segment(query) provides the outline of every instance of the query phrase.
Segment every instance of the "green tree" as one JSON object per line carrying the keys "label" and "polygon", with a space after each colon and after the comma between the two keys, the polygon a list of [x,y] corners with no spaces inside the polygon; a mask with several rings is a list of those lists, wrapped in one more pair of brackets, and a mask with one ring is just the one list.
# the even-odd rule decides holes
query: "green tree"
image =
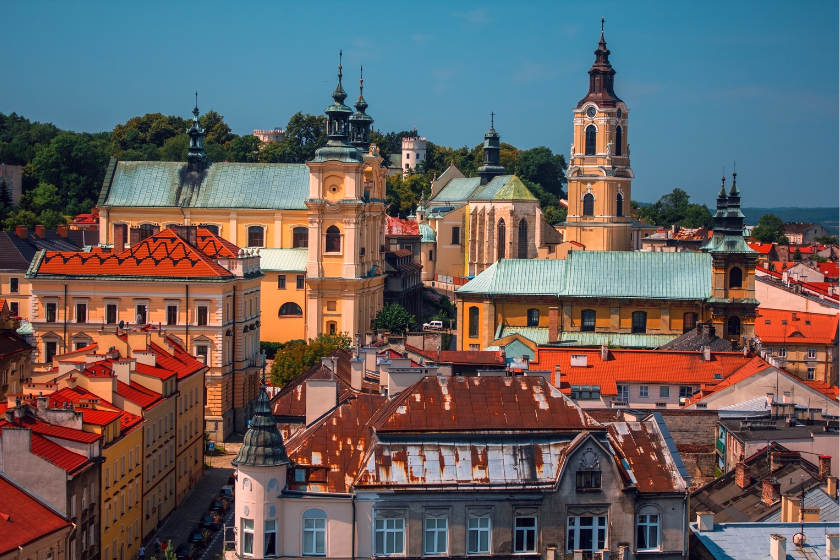
{"label": "green tree", "polygon": [[401,174],[386,178],[386,201],[388,205],[388,211],[391,216],[405,217],[413,213],[416,208],[422,193],[428,198],[431,190],[426,175],[414,173],[407,176]]}
{"label": "green tree", "polygon": [[793,256],[793,260],[797,262],[802,260],[802,255],[801,251],[798,247],[794,252]]}
{"label": "green tree", "polygon": [[0,183],[0,202],[4,207],[11,208],[13,205],[13,201],[11,191],[4,177]]}
{"label": "green tree", "polygon": [[170,161],[181,162],[186,161],[189,145],[189,137],[185,132],[166,140],[163,145],[158,149],[160,161]]}
{"label": "green tree", "polygon": [[205,132],[205,140],[206,144],[216,144],[224,147],[236,138],[231,129],[224,121],[224,116],[219,114],[215,110],[210,110],[198,119]]}
{"label": "green tree", "polygon": [[384,330],[391,333],[398,334],[402,334],[416,326],[416,322],[415,317],[402,306],[396,303],[392,303],[384,306],[377,314],[372,323],[373,330]]}
{"label": "green tree", "polygon": [[313,365],[339,348],[346,350],[350,348],[351,340],[346,333],[331,335],[320,333],[316,339],[311,339],[307,342],[300,340],[293,340],[278,346],[271,369],[271,384],[277,387],[283,387],[290,381],[307,370]]}
{"label": "green tree", "polygon": [[246,135],[235,138],[230,144],[228,152],[232,159],[237,162],[249,163],[256,162],[259,154],[260,140],[256,136],[250,135]]}
{"label": "green tree", "polygon": [[96,138],[92,135],[64,132],[53,139],[48,146],[42,147],[34,158],[33,163],[40,181],[55,185],[64,204],[69,204],[72,200],[97,199],[109,157],[100,138]]}
{"label": "green tree", "polygon": [[314,158],[316,150],[326,144],[328,139],[326,133],[327,117],[320,115],[312,115],[299,112],[291,117],[286,127],[285,142],[287,152],[286,163],[303,163]]}
{"label": "green tree", "polygon": [[788,241],[785,233],[784,222],[779,218],[772,214],[765,214],[760,218],[758,223],[752,230],[752,237],[757,240],[764,243],[779,243],[786,244]]}
{"label": "green tree", "polygon": [[831,236],[822,236],[816,239],[817,243],[827,245],[835,245],[839,243],[837,237]]}
{"label": "green tree", "polygon": [[33,229],[35,225],[39,223],[37,215],[30,210],[20,209],[19,208],[11,211],[3,222],[3,228],[6,230],[13,230],[18,225],[24,225],[31,229]]}
{"label": "green tree", "polygon": [[171,539],[167,541],[165,550],[164,551],[165,560],[178,560],[175,552],[175,548],[172,543]]}
{"label": "green tree", "polygon": [[694,228],[703,226],[712,227],[713,223],[713,218],[708,208],[704,205],[689,203],[690,196],[684,190],[677,188],[670,193],[661,197],[659,201],[649,206],[637,206],[637,217],[651,224],[665,227],[676,225],[681,227]]}
{"label": "green tree", "polygon": [[553,154],[551,150],[543,145],[519,153],[517,163],[517,173],[521,178],[538,184],[546,191],[558,197],[564,196],[564,186],[567,182],[565,174],[567,166],[564,156],[560,154]]}

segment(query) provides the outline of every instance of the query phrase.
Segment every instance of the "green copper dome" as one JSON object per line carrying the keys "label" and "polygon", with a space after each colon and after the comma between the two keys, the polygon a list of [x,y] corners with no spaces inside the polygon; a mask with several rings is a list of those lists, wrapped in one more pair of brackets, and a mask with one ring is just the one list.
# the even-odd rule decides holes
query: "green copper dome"
{"label": "green copper dome", "polygon": [[265,379],[263,378],[256,405],[255,414],[245,435],[243,444],[237,457],[231,463],[236,466],[272,467],[291,464],[285,449],[282,436],[277,427],[276,421],[271,411],[269,399],[265,389]]}
{"label": "green copper dome", "polygon": [[434,229],[426,223],[420,223],[419,228],[421,235],[421,243],[425,243],[427,242],[432,243],[436,242],[436,235]]}

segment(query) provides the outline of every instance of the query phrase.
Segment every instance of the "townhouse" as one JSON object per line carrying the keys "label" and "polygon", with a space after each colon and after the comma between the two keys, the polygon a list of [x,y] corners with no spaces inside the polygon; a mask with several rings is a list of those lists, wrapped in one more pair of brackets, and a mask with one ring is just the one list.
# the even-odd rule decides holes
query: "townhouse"
{"label": "townhouse", "polygon": [[803,379],[811,381],[815,380],[822,381],[830,385],[837,385],[838,379],[838,315],[781,310],[762,307],[758,309],[756,320],[756,335],[760,341],[761,349],[768,358],[776,358],[781,367]]}
{"label": "townhouse", "polygon": [[0,560],[17,560],[21,558],[48,558],[52,560],[71,560],[71,555],[67,545],[67,538],[72,529],[72,524],[67,517],[59,513],[22,487],[11,481],[0,471]]}

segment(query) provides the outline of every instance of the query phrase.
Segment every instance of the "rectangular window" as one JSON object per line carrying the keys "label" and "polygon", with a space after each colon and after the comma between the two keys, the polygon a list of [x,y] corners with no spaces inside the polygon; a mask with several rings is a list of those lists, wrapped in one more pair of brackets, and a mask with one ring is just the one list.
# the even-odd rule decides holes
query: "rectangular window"
{"label": "rectangular window", "polygon": [[808,348],[807,354],[807,358],[810,359],[815,359],[817,356],[817,352],[816,348]]}
{"label": "rectangular window", "polygon": [[110,487],[110,467],[106,465],[105,470],[105,475],[104,479],[105,487],[106,489]]}
{"label": "rectangular window", "polygon": [[117,324],[117,304],[106,304],[106,324]]}
{"label": "rectangular window", "polygon": [[538,309],[528,309],[527,312],[527,326],[532,327],[539,327],[539,320],[540,314]]}
{"label": "rectangular window", "polygon": [[469,307],[469,334],[470,338],[477,338],[479,330],[479,308],[475,306]]}
{"label": "rectangular window", "polygon": [[286,289],[286,275],[278,275],[278,279],[277,288],[280,289]]}
{"label": "rectangular window", "polygon": [[659,389],[659,397],[662,398],[670,398],[670,386],[660,386]]}
{"label": "rectangular window", "polygon": [[57,302],[48,302],[46,305],[45,321],[49,323],[53,323],[57,321]]}
{"label": "rectangular window", "polygon": [[397,519],[375,519],[375,554],[380,555],[404,554],[404,536],[405,520],[401,518]]}
{"label": "rectangular window", "polygon": [[659,548],[658,537],[659,533],[658,528],[658,515],[638,515],[637,530],[637,550],[655,550]]}
{"label": "rectangular window", "polygon": [[107,560],[110,559],[109,552],[109,547],[107,544],[104,548],[104,551],[102,557],[103,560]]}
{"label": "rectangular window", "polygon": [[167,305],[166,310],[166,325],[176,325],[178,317],[178,307],[175,305]]}
{"label": "rectangular window", "polygon": [[646,333],[646,327],[647,313],[643,311],[636,311],[632,313],[632,327],[631,329],[632,333]]}
{"label": "rectangular window", "polygon": [[87,323],[87,303],[77,303],[75,307],[76,315],[76,323]]}
{"label": "rectangular window", "polygon": [[629,385],[623,384],[619,384],[617,387],[617,400],[625,401],[629,401]]}
{"label": "rectangular window", "polygon": [[784,358],[788,357],[787,356],[787,349],[786,347],[782,347],[778,349],[778,356]]}
{"label": "rectangular window", "polygon": [[640,386],[639,387],[639,397],[642,398],[649,398],[649,387],[646,385],[642,385]]}
{"label": "rectangular window", "polygon": [[264,547],[264,557],[272,557],[276,556],[276,520],[265,520]]}
{"label": "rectangular window", "polygon": [[425,541],[424,552],[428,555],[436,555],[445,554],[447,550],[448,519],[444,518],[425,518]]}
{"label": "rectangular window", "polygon": [[433,261],[434,260],[433,255],[433,250],[429,250],[429,255],[428,259],[429,261]]}
{"label": "rectangular window", "polygon": [[692,396],[693,394],[693,388],[690,386],[680,386],[679,390],[681,390],[679,394],[680,398],[688,398]]}
{"label": "rectangular window", "polygon": [[19,303],[17,302],[9,302],[10,310],[11,315],[14,317],[18,317],[19,315]]}
{"label": "rectangular window", "polygon": [[208,323],[208,306],[197,306],[197,326],[206,326]]}
{"label": "rectangular window", "polygon": [[811,367],[807,369],[807,380],[815,380],[815,368]]}
{"label": "rectangular window", "polygon": [[252,556],[254,553],[254,520],[250,519],[245,519],[241,519],[242,535],[242,554]]}
{"label": "rectangular window", "polygon": [[489,517],[470,517],[468,521],[468,553],[475,554],[490,553],[490,543],[491,525]]}
{"label": "rectangular window", "polygon": [[195,354],[199,361],[206,365],[209,365],[208,360],[208,347],[205,345],[195,345]]}
{"label": "rectangular window", "polygon": [[325,556],[326,529],[326,518],[304,518],[303,545],[303,554],[309,556]]}
{"label": "rectangular window", "polygon": [[601,387],[598,385],[571,385],[571,399],[594,400],[600,399],[600,395]]}
{"label": "rectangular window", "polygon": [[536,517],[530,516],[516,516],[515,520],[514,553],[536,552],[536,533],[537,521]]}
{"label": "rectangular window", "polygon": [[606,516],[578,516],[568,518],[567,533],[567,552],[573,552],[580,549],[586,553],[600,552],[606,548]]}
{"label": "rectangular window", "polygon": [[9,292],[12,293],[19,293],[19,279],[15,277],[13,277],[9,279]]}
{"label": "rectangular window", "polygon": [[577,489],[601,489],[601,471],[577,471],[576,476],[576,485]]}
{"label": "rectangular window", "polygon": [[143,325],[147,323],[147,306],[144,304],[137,304],[136,307],[135,322],[139,325]]}
{"label": "rectangular window", "polygon": [[303,275],[297,275],[296,282],[296,289],[301,290],[305,289],[305,276]]}
{"label": "rectangular window", "polygon": [[452,227],[451,234],[451,244],[454,245],[460,245],[460,227]]}

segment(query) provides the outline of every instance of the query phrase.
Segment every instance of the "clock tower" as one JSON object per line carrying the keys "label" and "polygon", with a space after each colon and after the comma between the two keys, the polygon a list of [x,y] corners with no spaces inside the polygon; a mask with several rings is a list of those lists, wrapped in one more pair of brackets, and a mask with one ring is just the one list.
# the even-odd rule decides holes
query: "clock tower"
{"label": "clock tower", "polygon": [[589,250],[608,251],[631,251],[631,182],[634,176],[630,166],[628,135],[628,122],[629,112],[623,101],[614,93],[614,70],[609,61],[610,52],[606,46],[602,21],[601,39],[595,52],[595,61],[589,72],[589,91],[574,110],[574,135],[567,174],[568,182],[568,212],[564,240],[580,242]]}

